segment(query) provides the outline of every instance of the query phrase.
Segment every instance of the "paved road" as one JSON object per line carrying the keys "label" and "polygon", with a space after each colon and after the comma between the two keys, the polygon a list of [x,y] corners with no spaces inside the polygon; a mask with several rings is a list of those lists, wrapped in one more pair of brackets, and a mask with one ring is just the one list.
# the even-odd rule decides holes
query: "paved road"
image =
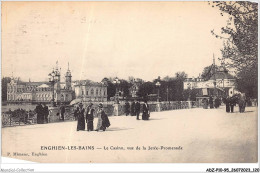
{"label": "paved road", "polygon": [[[226,113],[224,107],[217,109],[206,109],[198,108],[187,110],[177,110],[154,113],[152,113],[149,121],[137,120],[133,117],[129,116],[110,117],[111,126],[104,132],[98,132],[76,131],[76,122],[70,122],[46,124],[16,127],[8,127],[2,129],[2,152],[5,157],[9,151],[11,157],[21,159],[38,162],[49,163],[53,162],[62,163],[66,162],[76,163],[99,162],[143,162],[152,163],[156,162],[177,163],[194,163],[247,162],[257,162],[257,107],[246,108],[246,113],[239,114],[236,106],[235,113]],[[45,147],[50,146],[65,146],[66,150],[41,150],[41,146]],[[22,153],[26,156],[13,156],[14,152]],[[73,150],[74,145],[78,150]],[[135,149],[140,146],[140,150]],[[142,149],[144,145],[146,150]],[[104,147],[109,149],[105,151]],[[130,147],[134,147],[133,151]],[[36,153],[33,156],[32,152]],[[96,118],[94,124],[96,125]]]}

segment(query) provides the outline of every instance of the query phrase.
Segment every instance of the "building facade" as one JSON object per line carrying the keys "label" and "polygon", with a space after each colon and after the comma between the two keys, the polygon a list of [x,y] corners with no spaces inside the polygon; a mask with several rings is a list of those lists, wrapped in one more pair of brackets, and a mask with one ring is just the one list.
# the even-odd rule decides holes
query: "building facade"
{"label": "building facade", "polygon": [[76,99],[82,99],[82,101],[86,101],[87,102],[91,101],[96,102],[103,102],[107,101],[107,88],[106,84],[100,82],[95,82],[88,80],[78,80],[80,81],[76,81],[74,85],[75,95]]}
{"label": "building facade", "polygon": [[213,91],[215,88],[215,83],[216,81],[216,85],[217,95],[233,96],[235,94],[239,92],[235,89],[235,84],[236,80],[235,79],[232,75],[228,73],[227,69],[226,69],[222,67],[221,69],[211,76],[209,80],[205,80],[201,78],[188,78],[184,81],[183,85],[184,89],[198,89],[200,90],[200,94],[201,96],[206,95],[213,95]]}
{"label": "building facade", "polygon": [[54,95],[54,102],[70,102],[73,98],[73,91],[71,86],[71,82],[72,78],[70,70],[68,69],[65,76],[65,82],[62,83],[60,79],[60,71],[57,66],[56,71],[53,71],[56,77],[55,81],[53,86],[50,82],[23,82],[21,81],[17,78],[12,77],[11,82],[7,84],[7,101],[10,102],[44,102],[48,103],[52,101]]}
{"label": "building facade", "polygon": [[137,80],[133,79],[134,80],[130,81],[131,85],[130,89],[129,87],[130,94],[132,98],[137,98],[138,97],[137,93],[139,89],[143,82],[141,80]]}

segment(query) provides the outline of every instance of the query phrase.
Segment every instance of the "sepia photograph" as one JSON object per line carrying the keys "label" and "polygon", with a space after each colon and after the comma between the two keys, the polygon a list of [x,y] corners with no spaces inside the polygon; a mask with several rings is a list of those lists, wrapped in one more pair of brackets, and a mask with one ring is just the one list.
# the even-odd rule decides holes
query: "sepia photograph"
{"label": "sepia photograph", "polygon": [[[86,2],[58,1],[1,1],[1,8],[1,88],[1,153],[4,158],[15,159],[37,163],[258,163],[258,3],[251,1],[158,1],[128,2],[90,1]],[[259,172],[259,168],[251,169],[250,172]]]}

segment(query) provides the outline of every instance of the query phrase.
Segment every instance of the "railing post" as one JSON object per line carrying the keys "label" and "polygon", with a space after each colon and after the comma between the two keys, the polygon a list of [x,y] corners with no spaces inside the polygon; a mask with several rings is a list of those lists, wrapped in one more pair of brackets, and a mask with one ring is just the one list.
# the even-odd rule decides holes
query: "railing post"
{"label": "railing post", "polygon": [[161,107],[160,102],[157,102],[156,106],[157,108],[157,112],[160,112],[161,111]]}
{"label": "railing post", "polygon": [[9,115],[10,119],[9,117],[10,121],[10,127],[11,125],[11,115],[9,113]]}
{"label": "railing post", "polygon": [[20,125],[20,114],[18,114],[19,118],[19,127]]}
{"label": "railing post", "polygon": [[188,101],[188,109],[191,109],[192,108],[191,101]]}
{"label": "railing post", "polygon": [[113,112],[114,116],[118,116],[119,114],[119,104],[115,103],[117,104],[114,104],[114,114]]}

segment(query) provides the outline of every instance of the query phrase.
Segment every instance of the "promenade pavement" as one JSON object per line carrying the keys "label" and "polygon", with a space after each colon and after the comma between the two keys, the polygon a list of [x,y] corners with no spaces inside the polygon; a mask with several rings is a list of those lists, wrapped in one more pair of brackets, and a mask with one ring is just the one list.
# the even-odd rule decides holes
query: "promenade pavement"
{"label": "promenade pavement", "polygon": [[[257,107],[247,107],[245,113],[238,113],[238,107],[235,108],[235,113],[225,113],[225,106],[218,109],[205,109],[199,108],[167,111],[161,112],[152,112],[149,121],[139,120],[137,122],[136,117],[128,116],[109,117],[111,125],[105,132],[102,131],[98,132],[76,131],[77,121],[10,127],[2,128],[2,156],[26,160],[29,161],[47,163],[88,163],[92,162],[97,163],[157,163],[219,163],[223,162],[230,163],[257,162],[257,126],[258,124]],[[94,124],[95,129],[97,120],[95,117]]]}

